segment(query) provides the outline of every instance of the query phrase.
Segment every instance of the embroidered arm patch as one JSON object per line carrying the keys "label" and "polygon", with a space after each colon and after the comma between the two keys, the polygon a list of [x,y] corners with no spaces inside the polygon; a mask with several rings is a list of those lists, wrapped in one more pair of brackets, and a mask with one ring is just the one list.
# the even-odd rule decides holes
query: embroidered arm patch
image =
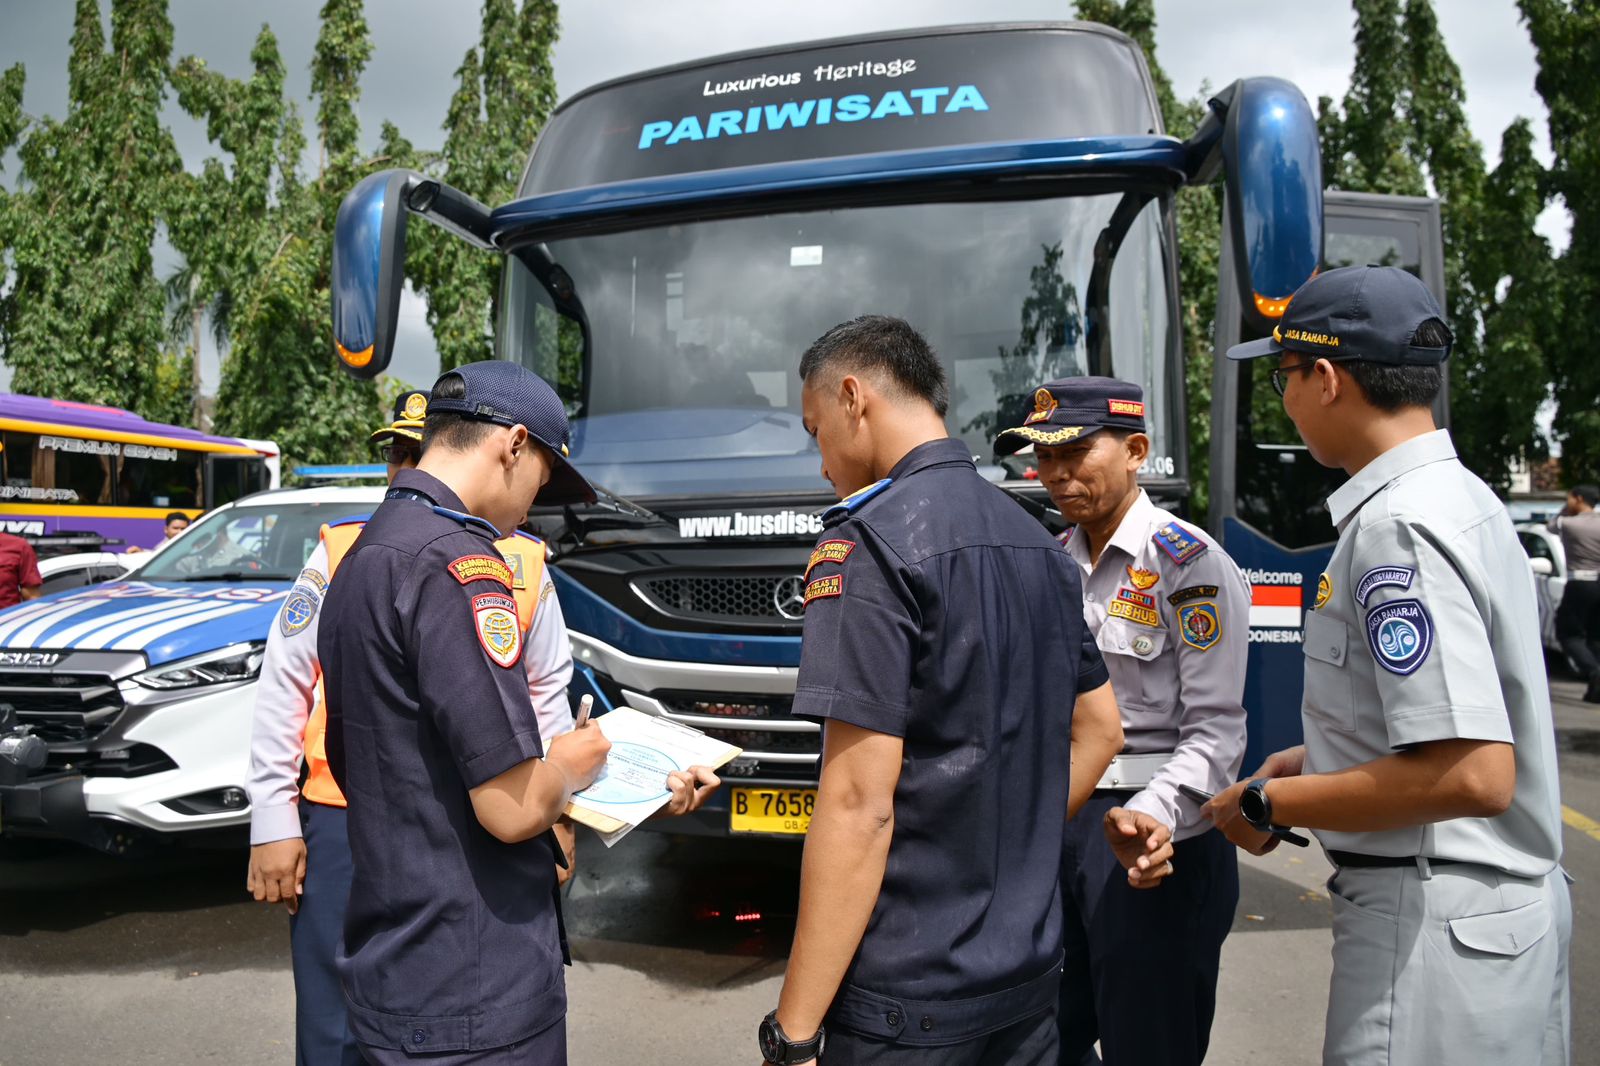
{"label": "embroidered arm patch", "polygon": [[835,574],[813,580],[806,585],[803,604],[807,605],[814,600],[824,598],[837,597],[842,595],[842,575]]}
{"label": "embroidered arm patch", "polygon": [[475,626],[480,643],[492,661],[502,668],[511,668],[521,659],[522,635],[514,599],[504,594],[489,593],[474,596],[472,600]]}
{"label": "embroidered arm patch", "polygon": [[805,572],[807,576],[818,565],[824,563],[843,564],[855,547],[855,543],[851,541],[839,540],[829,540],[819,544],[812,553]]}
{"label": "embroidered arm patch", "polygon": [[1369,570],[1357,583],[1355,595],[1359,605],[1365,607],[1373,592],[1380,587],[1393,587],[1405,590],[1410,588],[1415,576],[1414,569],[1397,566],[1381,566]]}
{"label": "embroidered arm patch", "polygon": [[1168,596],[1168,602],[1175,606],[1194,600],[1216,598],[1219,593],[1219,587],[1214,585],[1196,585],[1180,589]]}
{"label": "embroidered arm patch", "polygon": [[1369,645],[1377,663],[1392,673],[1404,676],[1414,673],[1428,657],[1433,640],[1433,624],[1429,612],[1419,600],[1407,599],[1385,603],[1373,609],[1367,616],[1366,627]]}
{"label": "embroidered arm patch", "polygon": [[490,580],[498,582],[508,589],[512,589],[514,579],[512,570],[502,559],[486,555],[469,555],[457,559],[450,563],[447,568],[460,584],[466,585],[479,580]]}
{"label": "embroidered arm patch", "polygon": [[1179,609],[1179,628],[1181,637],[1185,643],[1202,651],[1207,651],[1216,644],[1222,634],[1222,626],[1219,609],[1214,602],[1202,601],[1188,604]]}

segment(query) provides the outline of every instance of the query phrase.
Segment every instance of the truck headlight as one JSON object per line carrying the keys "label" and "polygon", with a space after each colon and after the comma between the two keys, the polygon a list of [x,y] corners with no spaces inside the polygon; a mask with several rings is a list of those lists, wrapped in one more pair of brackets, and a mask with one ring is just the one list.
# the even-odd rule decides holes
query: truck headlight
{"label": "truck headlight", "polygon": [[265,649],[265,641],[236,644],[147,670],[134,676],[131,680],[146,687],[162,690],[255,680],[259,675]]}

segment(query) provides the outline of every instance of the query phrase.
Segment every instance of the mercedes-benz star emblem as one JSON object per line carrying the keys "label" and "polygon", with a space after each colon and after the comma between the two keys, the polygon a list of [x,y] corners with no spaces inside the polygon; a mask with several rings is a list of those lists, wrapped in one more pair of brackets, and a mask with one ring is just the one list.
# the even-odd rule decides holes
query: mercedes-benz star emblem
{"label": "mercedes-benz star emblem", "polygon": [[804,593],[805,587],[804,577],[799,575],[783,578],[774,585],[773,601],[778,614],[788,620],[803,620],[805,605]]}

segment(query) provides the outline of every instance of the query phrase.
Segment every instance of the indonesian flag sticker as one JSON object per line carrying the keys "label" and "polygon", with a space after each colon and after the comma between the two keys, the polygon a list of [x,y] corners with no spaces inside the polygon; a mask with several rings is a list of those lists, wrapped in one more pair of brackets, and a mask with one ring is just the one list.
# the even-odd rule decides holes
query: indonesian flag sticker
{"label": "indonesian flag sticker", "polygon": [[480,643],[492,661],[502,668],[510,668],[520,660],[522,648],[522,634],[516,611],[516,601],[509,596],[496,593],[475,595],[472,600],[476,630]]}

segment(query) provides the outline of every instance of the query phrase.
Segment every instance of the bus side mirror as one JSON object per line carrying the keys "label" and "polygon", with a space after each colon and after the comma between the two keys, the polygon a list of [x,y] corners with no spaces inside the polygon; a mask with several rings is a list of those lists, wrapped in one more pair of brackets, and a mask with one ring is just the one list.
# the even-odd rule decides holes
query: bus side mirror
{"label": "bus side mirror", "polygon": [[392,355],[404,270],[406,219],[405,196],[425,178],[408,170],[385,170],[363,179],[342,201],[336,216],[331,274],[332,321],[335,350],[345,370],[360,378],[372,378],[386,370]]}
{"label": "bus side mirror", "polygon": [[1226,177],[1228,209],[1242,306],[1246,319],[1261,332],[1269,332],[1281,317],[1292,294],[1318,271],[1322,260],[1324,234],[1322,177],[1317,123],[1309,105],[1296,85],[1279,78],[1253,78],[1235,82],[1210,102],[1214,112],[1226,113],[1221,148]]}

